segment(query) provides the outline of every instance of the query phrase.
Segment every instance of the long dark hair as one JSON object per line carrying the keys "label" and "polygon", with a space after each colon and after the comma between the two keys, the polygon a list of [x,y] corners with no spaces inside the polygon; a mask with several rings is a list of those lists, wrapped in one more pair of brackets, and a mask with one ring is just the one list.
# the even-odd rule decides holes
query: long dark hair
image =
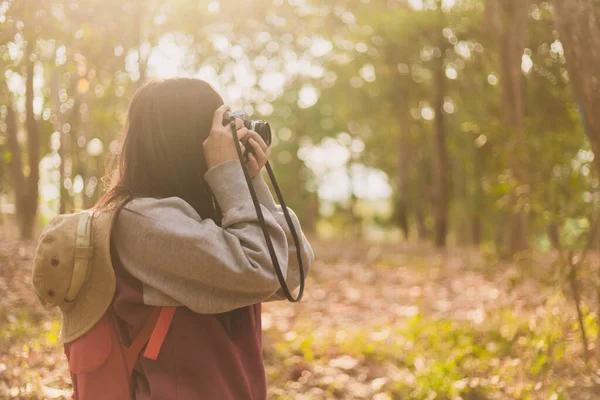
{"label": "long dark hair", "polygon": [[209,134],[215,110],[224,103],[222,98],[209,84],[201,80],[188,78],[153,80],[146,83],[135,93],[129,108],[124,137],[120,150],[116,157],[116,167],[107,173],[105,181],[108,187],[106,192],[96,204],[95,209],[105,209],[124,204],[131,199],[139,197],[165,198],[174,196],[182,198],[194,208],[202,218],[216,218],[211,192],[203,177],[207,169],[202,149],[202,144]]}

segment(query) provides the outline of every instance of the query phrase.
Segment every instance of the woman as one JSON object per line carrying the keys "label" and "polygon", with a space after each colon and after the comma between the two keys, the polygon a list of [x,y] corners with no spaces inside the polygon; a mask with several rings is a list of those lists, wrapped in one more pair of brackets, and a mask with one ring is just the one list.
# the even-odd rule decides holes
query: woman
{"label": "woman", "polygon": [[[108,209],[125,204],[119,213],[112,234],[112,256],[117,278],[117,287],[113,306],[126,340],[135,337],[156,306],[179,306],[156,361],[140,357],[133,372],[137,399],[204,399],[233,400],[262,399],[266,398],[266,381],[261,349],[261,302],[284,299],[272,264],[236,151],[230,126],[223,126],[223,117],[228,108],[213,88],[203,81],[194,79],[170,79],[149,82],[137,92],[130,106],[125,136],[114,182],[95,208]],[[249,154],[247,164],[277,256],[290,289],[298,287],[299,274],[292,237],[280,206],[276,205],[260,173],[267,160],[267,146],[257,133],[244,128],[241,120],[236,120],[240,142],[250,145],[254,154]],[[313,253],[305,237],[301,235],[301,253],[305,269],[312,263]],[[297,218],[291,213],[296,230],[300,232]]]}

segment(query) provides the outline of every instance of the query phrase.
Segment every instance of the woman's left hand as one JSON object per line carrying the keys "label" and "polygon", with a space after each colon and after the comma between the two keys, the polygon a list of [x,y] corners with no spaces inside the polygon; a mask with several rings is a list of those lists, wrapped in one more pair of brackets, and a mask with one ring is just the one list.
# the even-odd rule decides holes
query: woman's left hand
{"label": "woman's left hand", "polygon": [[268,160],[268,154],[267,156],[268,146],[259,134],[253,131],[249,131],[246,137],[246,141],[250,146],[253,152],[249,152],[248,157],[246,164],[249,174],[252,179],[256,177],[260,173],[261,169],[265,166]]}

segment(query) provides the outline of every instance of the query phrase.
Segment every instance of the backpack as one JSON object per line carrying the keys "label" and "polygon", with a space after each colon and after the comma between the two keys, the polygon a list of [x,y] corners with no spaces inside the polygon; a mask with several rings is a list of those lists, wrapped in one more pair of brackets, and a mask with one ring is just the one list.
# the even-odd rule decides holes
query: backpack
{"label": "backpack", "polygon": [[65,344],[65,351],[73,384],[73,400],[102,400],[106,399],[127,400],[134,398],[134,388],[131,383],[131,379],[134,366],[145,345],[143,356],[151,359],[156,360],[163,342],[177,308],[164,306],[156,308],[137,335],[128,347],[123,343],[114,311],[110,308],[102,317],[91,330],[81,337],[72,342]]}
{"label": "backpack", "polygon": [[168,306],[156,307],[135,338],[127,345],[123,341],[116,315],[112,307],[116,286],[116,279],[110,252],[111,231],[117,211],[100,211],[96,210],[60,215],[49,223],[40,236],[34,260],[32,282],[37,297],[46,308],[58,307],[61,313],[61,339],[65,344],[64,348],[73,384],[73,398],[79,400],[127,400],[134,396],[135,389],[132,385],[132,373],[135,365],[144,348],[143,356],[156,361],[177,308]]}

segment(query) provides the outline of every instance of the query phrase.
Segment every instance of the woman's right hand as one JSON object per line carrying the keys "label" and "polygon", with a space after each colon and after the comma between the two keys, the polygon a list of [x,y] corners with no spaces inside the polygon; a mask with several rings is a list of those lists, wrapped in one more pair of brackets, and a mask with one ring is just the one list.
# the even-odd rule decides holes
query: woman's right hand
{"label": "woman's right hand", "polygon": [[[223,105],[215,111],[209,136],[203,143],[203,147],[205,160],[209,169],[224,162],[238,159],[236,148],[233,139],[232,130],[230,124],[223,126],[223,120],[224,114],[231,108],[227,105]],[[236,124],[238,138],[241,142],[248,136],[248,129],[244,127],[243,121],[238,118]]]}
{"label": "woman's right hand", "polygon": [[[231,108],[226,105],[221,105],[215,112],[210,133],[208,137],[203,143],[204,156],[208,169],[230,160],[238,160],[238,154],[234,143],[232,131],[230,124],[223,126],[223,120],[224,114]],[[246,149],[244,143],[249,142],[256,155],[249,154],[249,165],[251,178],[254,178],[267,161],[266,151],[267,145],[258,133],[247,129],[241,119],[236,118],[236,131],[242,150]]]}

